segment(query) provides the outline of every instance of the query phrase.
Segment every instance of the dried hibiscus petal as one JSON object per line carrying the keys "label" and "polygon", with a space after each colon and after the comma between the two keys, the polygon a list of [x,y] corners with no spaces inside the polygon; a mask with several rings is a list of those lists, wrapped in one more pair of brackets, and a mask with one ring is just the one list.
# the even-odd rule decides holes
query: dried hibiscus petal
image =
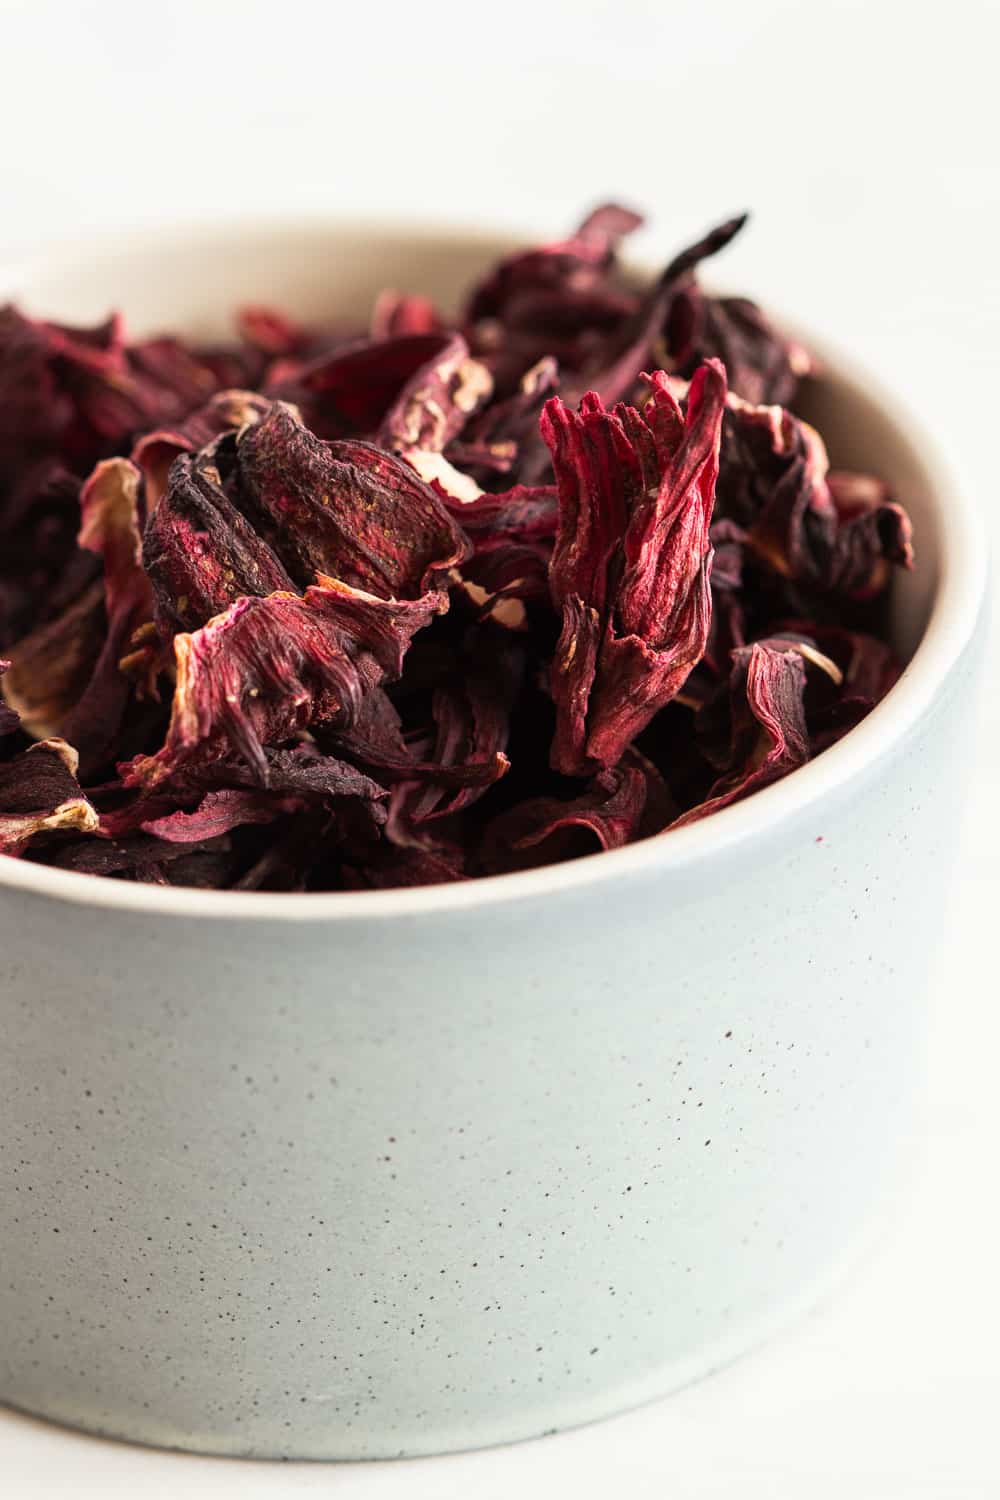
{"label": "dried hibiscus petal", "polygon": [[226,432],[237,431],[249,423],[260,419],[270,408],[270,401],[250,391],[230,389],[218,392],[207,403],[188,414],[184,421],[173,427],[150,432],[139,438],[131,454],[132,460],[144,473],[147,511],[153,513],[166,490],[171,464],[179,455],[198,451]]}
{"label": "dried hibiscus petal", "polygon": [[598,773],[583,794],[566,802],[548,796],[524,801],[496,819],[485,832],[482,861],[491,870],[523,869],[573,858],[594,850],[618,848],[637,837],[646,801],[646,777],[638,766],[623,765]]}
{"label": "dried hibiscus petal", "polygon": [[105,637],[87,686],[61,722],[61,732],[78,748],[84,773],[89,776],[113,758],[131,693],[131,683],[119,665],[133,634],[152,620],[153,598],[150,582],[142,568],[140,527],[142,512],[140,472],[127,459],[111,459],[100,462],[81,490],[81,518],[79,545],[101,557],[104,571]]}
{"label": "dried hibiscus petal", "polygon": [[493,380],[486,366],[471,357],[465,338],[454,334],[438,352],[412,375],[384,417],[379,430],[378,441],[381,446],[406,455],[411,449],[440,453],[462,430],[472,412],[493,393]]}
{"label": "dried hibiscus petal", "polygon": [[909,568],[913,559],[910,522],[902,508],[891,501],[886,486],[872,476],[830,472],[825,446],[816,430],[779,406],[753,406],[731,395],[724,420],[718,487],[718,511],[745,527],[747,544],[761,563],[783,577],[825,593],[863,601],[885,590],[890,564]]}
{"label": "dried hibiscus petal", "polygon": [[406,334],[383,340],[353,340],[268,383],[266,395],[296,405],[310,431],[323,438],[373,435],[409,380],[431,360],[437,358],[450,343],[450,335],[439,333]]}
{"label": "dried hibiscus petal", "polygon": [[342,872],[343,886],[347,889],[389,889],[456,882],[467,877],[461,851],[389,846],[383,844],[364,861],[345,860]]}
{"label": "dried hibiscus petal", "polygon": [[172,465],[165,494],[147,522],[143,540],[143,563],[155,593],[157,625],[164,636],[201,626],[242,598],[294,590],[294,584],[279,559],[226,494],[217,467],[206,459],[182,454]]}
{"label": "dried hibiscus petal", "polygon": [[799,650],[759,642],[736,651],[729,687],[730,721],[728,768],[713,785],[706,800],[676,819],[673,828],[698,820],[758,790],[806,762],[811,755],[803,701],[806,679],[805,662]]}
{"label": "dried hibiscus petal", "polygon": [[493,631],[479,630],[469,635],[452,675],[434,691],[431,705],[436,737],[427,759],[431,765],[462,772],[462,783],[437,777],[429,784],[415,786],[406,806],[406,818],[412,823],[449,816],[472,804],[510,769],[506,751],[510,732],[510,718],[523,676],[524,656]]}
{"label": "dried hibiscus petal", "polygon": [[718,486],[718,514],[745,528],[748,545],[762,562],[783,576],[819,583],[834,540],[836,514],[827,484],[828,461],[824,444],[814,429],[779,406],[753,406],[737,397],[730,398],[724,420]]}
{"label": "dried hibiscus petal", "polygon": [[105,635],[104,587],[100,579],[89,584],[58,618],[40,626],[10,651],[10,664],[2,685],[6,703],[18,713],[27,732],[40,738],[54,735],[83,696],[100,656]]}
{"label": "dried hibiscus petal", "polygon": [[876,597],[887,586],[890,564],[910,569],[913,564],[912,527],[904,509],[891,500],[887,485],[871,476],[835,470],[827,478],[838,523],[825,583],[828,588],[857,601]]}
{"label": "dried hibiscus petal", "polygon": [[328,579],[301,595],[279,592],[263,598],[242,598],[195,633],[174,636],[176,680],[170,724],[163,747],[152,756],[140,756],[122,769],[122,784],[152,790],[196,760],[209,761],[235,750],[255,769],[263,786],[269,779],[265,745],[280,745],[315,724],[333,721],[350,726],[366,690],[388,674],[398,674],[409,638],[447,605],[446,597],[434,592],[417,601],[386,602]]}
{"label": "dried hibiscus petal", "polygon": [[542,432],[553,454],[560,504],[559,530],[550,566],[552,594],[562,609],[563,626],[553,662],[552,688],[558,714],[552,764],[566,774],[583,774],[591,766],[614,766],[629,743],[674,695],[705,651],[711,614],[709,525],[712,513],[726,385],[722,366],[709,364],[695,376],[684,417],[664,378],[652,377],[645,415],[627,406],[608,413],[595,395],[586,397],[574,414],[556,397],[546,405]]}
{"label": "dried hibiscus petal", "polygon": [[[75,872],[166,883],[170,883],[162,867],[181,860],[191,852],[191,844],[158,839],[149,835],[137,834],[121,838],[88,838],[69,839],[39,850],[38,857],[42,862]],[[224,837],[204,843],[199,852],[228,852],[229,842]],[[177,883],[197,884],[190,877]],[[224,884],[224,879],[209,884]],[[216,868],[213,873],[222,873]]]}
{"label": "dried hibiscus petal", "polygon": [[51,738],[38,742],[0,766],[0,853],[18,855],[36,835],[55,830],[93,831],[98,827],[98,814],[84,795],[77,780],[78,759],[73,748],[61,739]]}
{"label": "dried hibiscus petal", "polygon": [[98,459],[126,446],[133,434],[165,421],[175,420],[208,397],[217,384],[214,373],[177,339],[159,338],[128,345],[121,319],[114,316],[91,330],[26,319],[11,307],[0,311],[0,446],[0,468],[46,454],[57,454],[78,472],[86,472]]}
{"label": "dried hibiscus petal", "polygon": [[404,461],[368,443],[347,440],[325,443],[306,430],[289,407],[277,401],[263,421],[244,429],[237,440],[239,472],[244,494],[254,513],[260,516],[277,552],[298,582],[304,585],[321,572],[353,586],[392,598],[417,598],[466,553],[465,541],[441,500]]}
{"label": "dried hibiscus petal", "polygon": [[78,547],[80,479],[56,459],[44,459],[26,468],[5,488],[0,478],[0,535],[3,545],[0,555],[0,648],[7,649],[59,615],[101,571],[96,557]]}
{"label": "dried hibiscus petal", "polygon": [[466,317],[470,322],[501,317],[514,300],[539,291],[570,292],[593,289],[599,285],[622,239],[642,224],[641,216],[615,204],[604,204],[590,213],[571,237],[536,248],[517,252],[503,260],[475,290],[468,304]]}
{"label": "dried hibiscus petal", "polygon": [[249,790],[222,789],[206,793],[195,809],[189,811],[179,810],[142,822],[141,827],[145,833],[168,842],[185,843],[199,843],[249,824],[268,823],[283,815],[299,811],[303,805],[299,798]]}

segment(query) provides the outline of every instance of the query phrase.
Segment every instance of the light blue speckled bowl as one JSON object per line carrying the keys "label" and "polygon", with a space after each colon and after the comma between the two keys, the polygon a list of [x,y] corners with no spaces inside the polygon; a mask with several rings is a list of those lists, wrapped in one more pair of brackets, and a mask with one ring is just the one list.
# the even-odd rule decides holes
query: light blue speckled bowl
{"label": "light blue speckled bowl", "polygon": [[[972,511],[861,385],[831,373],[818,397],[836,461],[886,473],[914,515],[921,567],[899,587],[897,633],[914,660],[886,701],[841,743],[789,779],[702,823],[642,844],[556,868],[462,885],[383,893],[296,896],[210,893],[128,885],[3,860],[0,870],[0,1400],[99,1433],[208,1452],[275,1457],[358,1458],[439,1452],[525,1437],[598,1417],[665,1392],[738,1354],[814,1297],[852,1250],[885,1190],[906,1125],[926,979],[949,865],[985,580],[984,544]],[[443,296],[498,247],[485,237],[313,224],[142,240],[13,280],[12,289],[49,314],[87,318],[121,302],[137,324],[208,326],[235,301],[272,298],[303,314],[356,305],[387,282]]]}

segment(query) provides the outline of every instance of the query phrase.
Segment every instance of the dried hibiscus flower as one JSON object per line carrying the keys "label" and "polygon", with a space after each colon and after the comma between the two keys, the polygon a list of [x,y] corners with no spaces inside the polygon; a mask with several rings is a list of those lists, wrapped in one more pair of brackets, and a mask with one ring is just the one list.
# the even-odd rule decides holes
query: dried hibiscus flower
{"label": "dried hibiscus flower", "polygon": [[652,376],[645,413],[623,404],[609,413],[595,395],[586,396],[575,414],[554,397],[543,415],[543,435],[552,452],[560,503],[559,528],[550,562],[551,594],[562,611],[562,628],[552,667],[552,687],[557,713],[553,768],[573,776],[592,767],[612,768],[655,713],[673,698],[706,650],[711,612],[709,581],[712,557],[709,530],[714,500],[726,382],[724,368],[714,360],[697,372],[684,415],[662,374]]}
{"label": "dried hibiscus flower", "polygon": [[890,689],[901,668],[887,639],[885,604],[893,570],[913,566],[910,521],[879,477],[830,468],[822,438],[795,406],[811,358],[747,299],[714,295],[699,281],[700,264],[724,250],[745,221],[732,218],[674,257],[651,286],[639,287],[618,266],[621,243],[642,221],[630,209],[607,203],[564,239],[503,257],[465,297],[454,319],[411,290],[387,289],[349,325],[316,328],[262,303],[240,309],[233,343],[208,347],[172,336],[131,340],[120,317],[80,329],[0,311],[0,852],[73,871],[159,884],[249,890],[385,889],[516,871],[616,847],[700,820],[786,775],[846,735]]}

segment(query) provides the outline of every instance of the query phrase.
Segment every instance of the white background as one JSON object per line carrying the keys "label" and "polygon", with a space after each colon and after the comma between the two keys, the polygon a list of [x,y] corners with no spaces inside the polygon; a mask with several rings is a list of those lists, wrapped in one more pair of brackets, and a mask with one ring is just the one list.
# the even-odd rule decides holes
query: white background
{"label": "white background", "polygon": [[[610,193],[648,209],[655,225],[639,248],[668,252],[715,220],[751,206],[755,222],[716,274],[846,345],[929,424],[963,483],[980,497],[997,529],[1000,404],[1000,156],[996,74],[1000,13],[991,1],[820,4],[774,0],[456,4],[353,4],[224,0],[151,4],[0,0],[0,255],[23,251],[99,227],[284,211],[476,220],[550,234],[569,225],[581,208]],[[879,1500],[1000,1496],[997,1353],[1000,1341],[998,1177],[1000,1032],[994,939],[1000,898],[997,652],[992,653],[970,787],[970,814],[952,909],[943,913],[923,1163],[879,1251],[834,1300],[768,1349],[669,1401],[594,1428],[502,1451],[386,1466],[245,1465],[156,1454],[81,1438],[0,1411],[0,1489],[6,1497],[227,1497],[267,1500],[324,1494],[351,1500],[534,1500],[549,1496],[751,1500]]]}

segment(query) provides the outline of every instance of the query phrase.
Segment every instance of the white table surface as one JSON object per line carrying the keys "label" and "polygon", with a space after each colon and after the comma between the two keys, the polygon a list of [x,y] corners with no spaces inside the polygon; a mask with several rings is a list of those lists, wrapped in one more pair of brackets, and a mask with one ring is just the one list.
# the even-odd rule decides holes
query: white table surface
{"label": "white table surface", "polygon": [[[959,0],[933,10],[897,2],[577,3],[354,7],[236,0],[128,5],[119,0],[0,0],[3,82],[0,91],[0,255],[17,254],[87,227],[283,211],[476,219],[556,233],[592,200],[613,193],[651,210],[645,248],[669,250],[714,219],[750,205],[756,220],[718,275],[838,340],[912,404],[998,527],[997,428],[1000,422],[1000,174],[995,69],[1000,22],[994,3]],[[1000,1027],[994,939],[1000,898],[1000,701],[995,631],[954,898],[942,921],[922,1162],[879,1249],[830,1302],[766,1349],[669,1400],[592,1428],[504,1450],[387,1465],[249,1465],[155,1453],[84,1438],[0,1410],[0,1492],[12,1500],[210,1497],[270,1500],[324,1493],[350,1500],[534,1500],[549,1496],[751,1500],[957,1500],[1000,1495],[997,1352],[1000,1342],[998,1171]]]}

